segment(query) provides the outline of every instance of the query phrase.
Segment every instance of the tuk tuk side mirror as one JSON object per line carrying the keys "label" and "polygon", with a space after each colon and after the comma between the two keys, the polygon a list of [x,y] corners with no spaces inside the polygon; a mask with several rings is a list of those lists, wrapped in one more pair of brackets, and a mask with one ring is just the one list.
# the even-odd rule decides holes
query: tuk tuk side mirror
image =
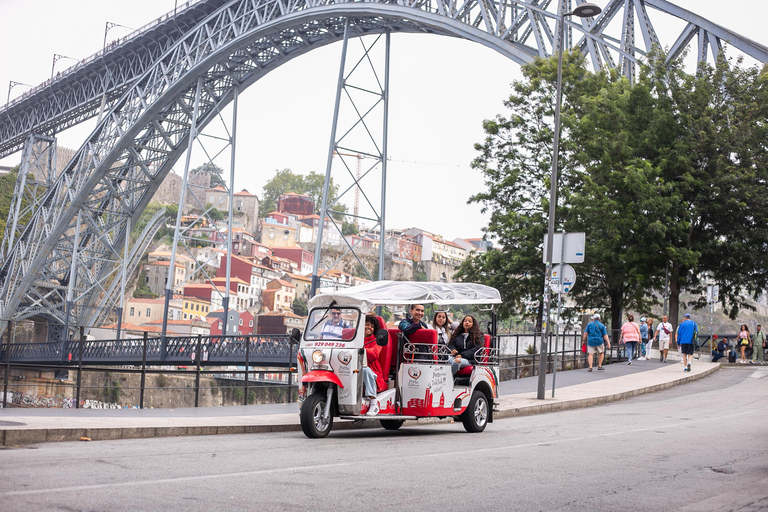
{"label": "tuk tuk side mirror", "polygon": [[377,345],[382,346],[382,347],[387,345],[389,340],[389,332],[385,329],[379,329],[376,333],[376,339]]}
{"label": "tuk tuk side mirror", "polygon": [[290,336],[292,340],[300,344],[301,334],[298,328],[292,328]]}

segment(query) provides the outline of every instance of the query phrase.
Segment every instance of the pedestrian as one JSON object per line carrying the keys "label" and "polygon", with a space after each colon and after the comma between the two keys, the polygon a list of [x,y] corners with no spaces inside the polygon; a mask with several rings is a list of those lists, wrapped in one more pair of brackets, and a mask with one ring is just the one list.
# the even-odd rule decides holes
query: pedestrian
{"label": "pedestrian", "polygon": [[764,349],[766,344],[766,340],[765,333],[761,329],[761,325],[757,325],[756,331],[752,338],[752,343],[753,353],[751,362],[754,364],[764,364]]}
{"label": "pedestrian", "polygon": [[640,334],[641,338],[640,343],[640,357],[637,359],[644,361],[648,359],[646,356],[647,352],[646,353],[648,342],[648,328],[647,321],[645,317],[640,317]]}
{"label": "pedestrian", "polygon": [[669,323],[667,315],[662,315],[662,321],[657,325],[654,338],[658,338],[660,357],[660,362],[666,363],[667,361],[668,352],[672,327],[671,323]]}
{"label": "pedestrian", "polygon": [[593,354],[598,353],[598,370],[604,370],[603,365],[605,346],[610,349],[611,345],[604,325],[600,321],[601,316],[596,313],[593,316],[593,321],[587,325],[583,334],[582,340],[587,342],[587,359],[589,368],[588,371],[592,373],[593,365]]}
{"label": "pedestrian", "polygon": [[742,324],[737,339],[740,349],[740,363],[745,365],[746,361],[746,349],[750,344],[750,335],[749,330],[746,324]]}
{"label": "pedestrian", "polygon": [[646,359],[649,360],[651,359],[651,350],[653,343],[654,338],[653,319],[648,317],[646,321],[648,332],[648,343],[646,347]]}
{"label": "pedestrian", "polygon": [[698,332],[698,327],[696,323],[691,320],[691,315],[688,313],[684,313],[684,320],[678,327],[676,334],[675,340],[680,350],[684,371],[691,372],[691,362],[695,344],[695,338]]}
{"label": "pedestrian", "polygon": [[635,351],[641,339],[640,327],[634,322],[634,318],[632,314],[627,314],[628,321],[622,325],[620,338],[619,342],[620,344],[624,343],[626,346],[626,351],[628,360],[627,364],[631,366],[635,353]]}
{"label": "pedestrian", "polygon": [[721,358],[723,358],[728,350],[727,337],[718,342],[716,347],[711,351],[712,358],[712,362],[717,362]]}

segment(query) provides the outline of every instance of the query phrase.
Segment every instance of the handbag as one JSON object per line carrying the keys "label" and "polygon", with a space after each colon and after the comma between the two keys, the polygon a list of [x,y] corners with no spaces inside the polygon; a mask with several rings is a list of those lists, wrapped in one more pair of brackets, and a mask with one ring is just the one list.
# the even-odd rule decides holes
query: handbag
{"label": "handbag", "polygon": [[581,349],[582,353],[587,353],[587,343],[583,341]]}

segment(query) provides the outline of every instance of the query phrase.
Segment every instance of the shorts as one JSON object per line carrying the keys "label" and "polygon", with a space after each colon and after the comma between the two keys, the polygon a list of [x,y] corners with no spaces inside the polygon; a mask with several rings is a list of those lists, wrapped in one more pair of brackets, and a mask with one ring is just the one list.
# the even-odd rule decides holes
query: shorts
{"label": "shorts", "polygon": [[680,344],[679,346],[682,354],[688,355],[692,355],[694,352],[694,347],[692,343],[688,343],[686,344]]}
{"label": "shorts", "polygon": [[670,341],[669,339],[661,340],[660,338],[659,343],[659,350],[668,350],[669,348]]}
{"label": "shorts", "polygon": [[605,349],[604,348],[605,346],[606,345],[602,344],[597,346],[592,346],[588,345],[587,348],[589,354],[599,353],[603,353]]}

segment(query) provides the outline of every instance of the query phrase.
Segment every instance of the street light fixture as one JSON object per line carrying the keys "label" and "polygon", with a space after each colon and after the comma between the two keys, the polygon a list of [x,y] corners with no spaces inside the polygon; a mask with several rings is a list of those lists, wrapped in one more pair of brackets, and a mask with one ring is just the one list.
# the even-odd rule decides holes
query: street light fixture
{"label": "street light fixture", "polygon": [[52,77],[53,79],[56,62],[63,59],[68,59],[76,61],[79,61],[79,59],[74,58],[67,56],[59,54],[54,54],[53,57],[51,75],[51,79]]}
{"label": "street light fixture", "polygon": [[6,108],[8,104],[9,104],[11,91],[14,87],[19,86],[23,86],[31,88],[33,88],[34,87],[30,85],[25,83],[13,81],[9,81],[8,96],[7,94]]}
{"label": "street light fixture", "polygon": [[582,3],[571,12],[563,13],[564,2],[561,0],[558,9],[560,13],[558,17],[559,33],[557,44],[558,60],[555,107],[554,129],[549,211],[546,253],[545,281],[543,295],[542,330],[537,399],[545,399],[547,356],[548,352],[547,348],[549,329],[550,298],[551,294],[550,284],[552,272],[552,268],[557,192],[561,101],[564,28],[566,16],[591,17],[598,15],[603,10],[598,6],[591,3]]}

